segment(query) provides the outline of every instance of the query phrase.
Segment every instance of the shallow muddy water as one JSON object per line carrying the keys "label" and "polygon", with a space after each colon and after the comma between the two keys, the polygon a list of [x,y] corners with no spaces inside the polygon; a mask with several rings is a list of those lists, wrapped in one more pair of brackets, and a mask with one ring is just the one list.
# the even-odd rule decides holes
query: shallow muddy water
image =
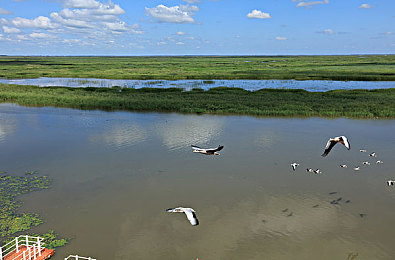
{"label": "shallow muddy water", "polygon": [[265,88],[298,89],[304,89],[308,91],[327,91],[337,89],[370,89],[395,88],[395,82],[387,81],[343,81],[321,80],[307,80],[303,81],[299,80],[126,80],[106,79],[84,78],[54,78],[42,77],[31,79],[0,79],[0,83],[8,84],[29,85],[33,85],[43,87],[55,86],[68,87],[102,87],[109,88],[117,86],[123,88],[141,88],[145,87],[162,88],[167,88],[174,87],[181,88],[188,91],[194,88],[200,88],[206,90],[215,87],[231,87],[242,88],[246,90],[253,91]]}
{"label": "shallow muddy water", "polygon": [[[394,259],[395,186],[387,187],[386,180],[394,178],[395,120],[360,120],[312,118],[306,119],[280,119],[237,116],[187,115],[173,114],[88,111],[54,108],[30,108],[9,104],[0,104],[0,169],[10,174],[23,175],[26,171],[37,170],[42,174],[50,176],[53,181],[51,189],[32,193],[20,197],[24,204],[20,211],[39,213],[46,222],[31,231],[43,232],[53,229],[63,237],[73,238],[68,245],[58,249],[52,259],[60,260],[72,253],[99,259],[238,259],[332,259]],[[320,156],[329,137],[345,134],[351,142],[351,151],[337,144],[326,158]],[[165,209],[178,206],[193,207],[200,222],[198,226],[191,226],[184,214],[166,213]],[[218,156],[206,156],[192,152],[191,144],[206,147],[225,146]],[[321,169],[322,174],[305,173],[308,167]],[[301,165],[293,172],[290,164],[295,161]],[[369,157],[368,152],[376,152],[377,157]],[[360,171],[352,170],[357,165],[362,166]],[[369,151],[365,154],[358,151],[363,148]],[[349,166],[345,169],[338,166],[344,163]],[[370,161],[371,165],[363,165],[362,161]],[[382,160],[384,164],[376,164],[375,160]]]}

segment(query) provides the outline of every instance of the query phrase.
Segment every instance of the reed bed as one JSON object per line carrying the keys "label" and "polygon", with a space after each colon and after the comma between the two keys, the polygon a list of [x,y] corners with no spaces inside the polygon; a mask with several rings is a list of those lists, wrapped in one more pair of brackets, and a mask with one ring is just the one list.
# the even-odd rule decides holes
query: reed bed
{"label": "reed bed", "polygon": [[389,89],[365,90],[338,90],[323,92],[310,92],[303,90],[271,89],[263,89],[256,91],[249,91],[238,88],[217,87],[208,90],[196,89],[185,91],[179,88],[173,88],[163,89],[159,88],[123,89],[117,87],[111,88],[82,88],[48,87],[9,85],[2,84],[0,88],[0,102],[12,102],[27,106],[48,106],[87,109],[142,111],[193,113],[245,115],[279,117],[336,117],[359,118],[395,118],[395,88]]}

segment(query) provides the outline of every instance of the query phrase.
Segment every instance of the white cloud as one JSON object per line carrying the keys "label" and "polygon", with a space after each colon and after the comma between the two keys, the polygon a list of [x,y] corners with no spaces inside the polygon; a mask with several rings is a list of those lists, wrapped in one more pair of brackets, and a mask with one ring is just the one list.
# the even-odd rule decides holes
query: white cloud
{"label": "white cloud", "polygon": [[57,27],[57,25],[51,22],[51,21],[48,17],[40,16],[34,19],[29,19],[18,17],[15,18],[10,21],[14,26],[22,28],[33,28],[48,29],[52,29]]}
{"label": "white cloud", "polygon": [[175,34],[182,36],[183,35],[185,35],[185,33],[180,31]]}
{"label": "white cloud", "polygon": [[253,9],[255,10],[253,10],[249,13],[247,15],[248,18],[267,19],[272,18],[270,14],[269,13],[265,13],[259,10]]}
{"label": "white cloud", "polygon": [[365,3],[363,4],[362,4],[358,7],[361,9],[370,9],[371,7],[371,5]]}
{"label": "white cloud", "polygon": [[32,33],[28,35],[32,38],[43,39],[49,38],[53,38],[53,36],[45,33],[32,32],[34,33]]}
{"label": "white cloud", "polygon": [[97,1],[93,0],[64,0],[63,2],[63,6],[66,8],[84,8],[88,9],[91,8],[95,8],[99,7],[101,3]]}
{"label": "white cloud", "polygon": [[27,36],[26,38],[26,35],[17,35],[16,38],[20,41],[22,41],[29,40]]}
{"label": "white cloud", "polygon": [[329,4],[329,0],[317,1],[312,1],[306,2],[298,0],[293,0],[293,2],[299,1],[299,3],[295,6],[297,7],[301,7],[310,8],[314,5],[323,4]]}
{"label": "white cloud", "polygon": [[184,45],[184,42],[176,42],[176,45]]}
{"label": "white cloud", "polygon": [[17,28],[10,27],[6,26],[2,26],[2,30],[3,28],[4,33],[19,33],[22,31]]}
{"label": "white cloud", "polygon": [[285,37],[283,37],[277,36],[279,37],[275,37],[276,40],[283,41],[289,39]]}
{"label": "white cloud", "polygon": [[335,34],[335,31],[331,29],[324,29],[323,31],[319,31],[318,33],[327,34],[327,35],[331,35]]}
{"label": "white cloud", "polygon": [[387,35],[393,35],[393,32],[389,32],[391,31],[384,33]]}
{"label": "white cloud", "polygon": [[5,15],[14,14],[12,12],[2,8],[0,8],[0,15]]}
{"label": "white cloud", "polygon": [[194,19],[191,17],[195,14],[193,13],[200,10],[197,6],[187,6],[181,5],[179,6],[167,7],[164,5],[158,5],[158,6],[151,8],[145,8],[146,12],[147,15],[152,17],[156,19],[158,22],[173,23],[194,23]]}
{"label": "white cloud", "polygon": [[60,15],[61,14],[54,12],[56,13],[51,13],[51,18],[58,23],[63,25],[63,26],[75,28],[93,28],[95,27],[86,21],[75,19],[66,19]]}

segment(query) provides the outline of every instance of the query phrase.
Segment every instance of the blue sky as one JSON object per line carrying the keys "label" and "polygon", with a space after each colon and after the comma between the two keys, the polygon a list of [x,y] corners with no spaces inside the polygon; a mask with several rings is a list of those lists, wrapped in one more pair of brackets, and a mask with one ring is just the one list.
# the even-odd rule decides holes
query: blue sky
{"label": "blue sky", "polygon": [[0,54],[11,55],[270,55],[353,54],[395,54],[395,0],[389,0],[210,0],[110,0],[0,0]]}

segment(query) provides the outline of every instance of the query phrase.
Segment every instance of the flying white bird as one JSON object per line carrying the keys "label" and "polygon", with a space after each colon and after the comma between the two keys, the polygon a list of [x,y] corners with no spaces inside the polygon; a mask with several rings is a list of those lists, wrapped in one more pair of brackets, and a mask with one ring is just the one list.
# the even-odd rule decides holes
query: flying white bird
{"label": "flying white bird", "polygon": [[349,150],[351,149],[350,144],[345,136],[338,136],[340,137],[330,138],[328,141],[326,145],[324,153],[321,155],[324,157],[328,155],[331,150],[337,143],[341,143],[342,144]]}
{"label": "flying white bird", "polygon": [[177,207],[172,209],[168,209],[165,211],[172,213],[185,213],[187,218],[188,218],[189,222],[194,226],[198,225],[199,223],[199,222],[196,216],[195,211],[195,210],[191,208]]}
{"label": "flying white bird", "polygon": [[313,171],[313,169],[312,168],[308,168],[307,167],[306,172],[308,172],[312,173]]}
{"label": "flying white bird", "polygon": [[377,159],[376,164],[382,164],[383,162],[384,161],[378,160]]}
{"label": "flying white bird", "polygon": [[343,168],[347,168],[347,165],[343,164],[341,164],[340,167]]}
{"label": "flying white bird", "polygon": [[207,155],[221,155],[217,152],[224,148],[225,147],[220,145],[216,148],[212,148],[206,149],[198,147],[194,145],[191,145],[193,152],[197,153],[201,153]]}
{"label": "flying white bird", "polygon": [[354,168],[355,171],[359,171],[360,169],[360,167],[358,166]]}
{"label": "flying white bird", "polygon": [[296,167],[299,166],[299,165],[300,164],[295,162],[291,164],[293,170],[295,171]]}
{"label": "flying white bird", "polygon": [[366,161],[364,161],[363,164],[366,165],[370,165],[370,162]]}
{"label": "flying white bird", "polygon": [[361,152],[367,152],[367,150],[363,149],[358,150]]}
{"label": "flying white bird", "polygon": [[376,157],[376,153],[375,152],[371,152],[373,153],[369,154],[369,156],[374,157]]}
{"label": "flying white bird", "polygon": [[388,186],[391,186],[395,184],[395,180],[388,180],[387,183]]}
{"label": "flying white bird", "polygon": [[320,169],[318,169],[314,170],[314,173],[317,174],[321,174],[322,172],[321,173]]}

